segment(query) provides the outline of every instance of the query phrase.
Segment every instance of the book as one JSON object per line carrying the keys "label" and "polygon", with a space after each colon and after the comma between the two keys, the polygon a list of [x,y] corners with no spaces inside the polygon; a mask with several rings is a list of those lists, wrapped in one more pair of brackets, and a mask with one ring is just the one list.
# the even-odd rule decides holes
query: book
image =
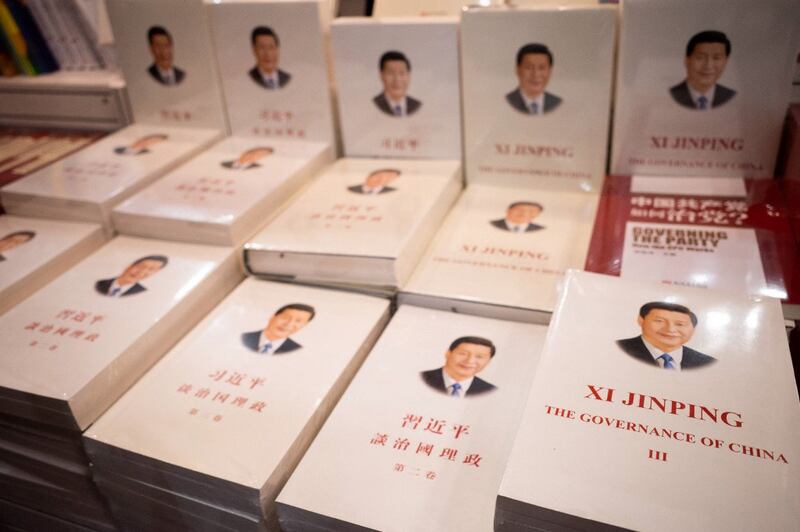
{"label": "book", "polygon": [[222,245],[240,245],[277,213],[282,205],[321,168],[333,159],[332,146],[320,142],[280,140],[233,136],[220,142],[114,208],[112,215],[115,228],[122,233],[148,237]]}
{"label": "book", "polygon": [[328,49],[321,25],[328,15],[326,2],[319,0],[286,2],[255,2],[237,1],[212,4],[209,8],[217,59],[232,131],[236,135],[283,139],[297,139],[334,144],[330,86],[328,74]]}
{"label": "book", "polygon": [[[788,104],[799,29],[791,17],[797,6],[792,0],[772,0],[755,4],[746,0],[713,0],[699,5],[688,0],[665,3],[651,0],[625,1],[621,9],[622,25],[620,33],[613,136],[610,172],[619,175],[684,175],[768,178],[772,176],[782,125]],[[776,36],[765,43],[761,36],[766,34]]]}
{"label": "book", "polygon": [[792,242],[792,232],[778,182],[770,180],[702,177],[610,176],[605,183],[585,267],[587,271],[620,276],[627,279],[673,285],[715,289],[745,295],[774,297],[783,300],[787,319],[796,319],[800,285],[800,259]]}
{"label": "book", "polygon": [[800,521],[800,476],[796,459],[800,449],[800,409],[779,301],[683,287],[639,283],[592,273],[569,273],[549,330],[547,340],[497,498],[496,530],[755,530],[790,530]]}
{"label": "book", "polygon": [[152,182],[218,139],[220,135],[219,131],[142,125],[132,125],[108,136],[88,147],[0,189],[0,198],[7,212],[15,214],[99,223],[111,230],[111,209],[118,203]]}
{"label": "book", "polygon": [[606,6],[570,7],[554,8],[475,8],[463,12],[461,28],[461,56],[463,75],[465,176],[468,183],[580,190],[599,190],[605,172],[614,52],[616,9]]}
{"label": "book", "polygon": [[71,430],[84,430],[234,286],[241,278],[234,249],[119,237],[104,246],[47,286],[0,317],[0,330],[6,339],[0,355],[0,412]]}
{"label": "book", "polygon": [[135,122],[172,126],[229,130],[207,13],[203,0],[190,0],[172,3],[168,7],[160,0],[114,0],[106,3],[113,32],[119,65],[124,75]]}
{"label": "book", "polygon": [[471,184],[466,189],[433,239],[410,279],[400,290],[399,302],[502,319],[547,323],[555,305],[557,288],[566,270],[583,266],[588,249],[598,198],[598,194],[579,191],[557,191],[535,188],[511,188]]}
{"label": "book", "polygon": [[[276,500],[282,530],[339,530],[430,531],[450,530],[483,531],[491,529],[494,501],[523,404],[545,338],[545,326],[501,321],[402,305]],[[462,386],[454,397],[444,378]]]}
{"label": "book", "polygon": [[305,282],[357,286],[391,290],[405,282],[438,226],[457,197],[460,187],[460,165],[458,161],[422,161],[379,159],[347,159],[338,160],[326,170],[267,226],[248,241],[245,247],[245,263],[250,273]]}
{"label": "book", "polygon": [[[256,529],[274,513],[274,499],[389,319],[389,300],[380,298],[250,279],[244,281],[86,432],[84,442],[92,461],[93,477],[102,479],[101,490],[107,496],[120,522],[134,521],[130,514],[148,515],[139,508],[154,508],[152,528],[166,528],[170,520],[195,517],[231,525],[238,530]],[[259,352],[260,340],[269,348],[266,353]],[[132,492],[148,499],[133,499],[125,492]]]}
{"label": "book", "polygon": [[0,217],[0,315],[5,312],[38,290],[102,245],[107,240],[101,226],[94,224],[60,222],[5,215]]}
{"label": "book", "polygon": [[331,26],[334,72],[344,153],[348,157],[379,157],[425,159],[461,159],[461,136],[458,43],[458,20],[454,17],[398,18],[376,19],[364,17],[343,17],[335,20]]}

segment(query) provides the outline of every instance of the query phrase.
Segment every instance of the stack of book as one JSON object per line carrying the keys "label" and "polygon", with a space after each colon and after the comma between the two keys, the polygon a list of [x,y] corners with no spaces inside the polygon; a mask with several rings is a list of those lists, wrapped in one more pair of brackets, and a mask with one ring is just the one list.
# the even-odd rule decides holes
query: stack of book
{"label": "stack of book", "polygon": [[250,279],[245,281],[87,431],[84,442],[92,461],[92,473],[122,527],[131,530],[205,529],[262,530],[275,524],[273,501],[389,319],[389,302],[384,299]]}
{"label": "stack of book", "polygon": [[0,459],[3,500],[93,528],[108,529],[109,523],[97,492],[92,485],[86,456],[82,454],[81,433],[242,278],[233,249],[118,237],[54,281],[0,317],[0,334],[7,339],[0,350],[0,412],[4,427],[0,434]]}
{"label": "stack of book", "polygon": [[551,323],[546,344],[497,499],[495,531],[541,530],[791,530],[800,522],[800,410],[779,301],[774,299],[736,296],[721,292],[655,284],[643,284],[591,273],[575,272],[569,276]]}

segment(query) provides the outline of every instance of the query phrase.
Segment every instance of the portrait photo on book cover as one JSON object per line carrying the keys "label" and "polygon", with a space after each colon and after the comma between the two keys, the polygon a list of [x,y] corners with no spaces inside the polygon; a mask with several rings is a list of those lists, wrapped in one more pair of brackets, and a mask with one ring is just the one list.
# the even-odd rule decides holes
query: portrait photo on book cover
{"label": "portrait photo on book cover", "polygon": [[306,326],[315,316],[315,307],[302,303],[291,303],[282,306],[269,318],[263,329],[241,333],[241,343],[249,350],[259,354],[268,355],[279,355],[293,352],[303,347],[291,338],[292,334],[296,333]]}
{"label": "portrait photo on book cover", "polygon": [[683,62],[685,69],[685,79],[669,89],[672,99],[678,104],[686,108],[697,110],[710,110],[723,105],[733,99],[736,94],[735,90],[718,83],[725,70],[731,51],[731,43],[724,32],[712,30],[706,30],[693,35],[687,43]]}
{"label": "portrait photo on book cover", "polygon": [[147,35],[147,40],[151,56],[153,61],[147,71],[154,81],[166,86],[173,86],[178,85],[186,78],[186,72],[174,65],[174,53],[173,40],[171,35],[165,27],[156,25],[149,28]]}
{"label": "portrait photo on book cover", "polygon": [[248,75],[256,85],[267,90],[278,90],[284,88],[291,80],[291,74],[280,68],[280,40],[277,33],[271,27],[260,25],[254,28],[250,35],[250,41],[256,64],[248,71]]}
{"label": "portrait photo on book cover", "polygon": [[274,153],[274,149],[266,146],[257,147],[251,148],[241,153],[237,159],[233,160],[224,161],[220,163],[221,167],[231,170],[246,170],[261,167],[258,161]]}
{"label": "portrait photo on book cover", "polygon": [[537,202],[525,201],[517,201],[509,205],[506,211],[505,217],[490,221],[491,225],[501,230],[517,233],[531,232],[545,229],[545,227],[539,224],[532,222],[543,212],[543,206]]}
{"label": "portrait photo on book cover", "polygon": [[113,152],[118,155],[129,156],[135,156],[150,153],[151,149],[150,148],[163,141],[168,139],[168,135],[164,134],[151,134],[140,138],[128,146],[119,146],[114,148]]}
{"label": "portrait photo on book cover", "polygon": [[405,117],[413,115],[422,107],[422,102],[408,94],[409,87],[411,83],[411,62],[403,52],[395,50],[391,50],[382,54],[378,62],[379,72],[379,78],[383,87],[382,92],[373,98],[373,102],[377,108],[386,114],[395,117]]}
{"label": "portrait photo on book cover", "polygon": [[141,293],[147,290],[146,286],[142,285],[140,282],[155,274],[165,267],[168,263],[168,258],[163,255],[149,255],[140,258],[133,262],[118,276],[97,281],[95,285],[95,290],[100,294],[110,297],[122,297],[129,296]]}
{"label": "portrait photo on book cover", "polygon": [[361,184],[348,186],[347,190],[353,193],[365,195],[374,195],[390,193],[397,189],[388,185],[401,176],[401,171],[396,169],[382,168],[373,171],[369,173]]}
{"label": "portrait photo on book cover", "polygon": [[511,107],[522,113],[530,115],[542,115],[553,111],[559,107],[562,102],[562,98],[546,90],[553,71],[554,60],[553,53],[545,44],[537,43],[528,43],[521,47],[516,54],[516,63],[515,72],[519,85],[513,90],[506,94],[506,100]]}
{"label": "portrait photo on book cover", "polygon": [[0,263],[7,260],[6,254],[13,249],[28,242],[35,237],[36,233],[34,231],[26,230],[22,230],[16,231],[7,234],[0,239]]}
{"label": "portrait photo on book cover", "polygon": [[702,353],[686,345],[691,340],[698,322],[697,315],[687,307],[679,304],[657,301],[646,303],[640,307],[636,320],[641,333],[634,337],[618,340],[617,344],[623,352],[643,363],[662,369],[676,371],[695,369],[714,363],[717,359],[712,356]]}
{"label": "portrait photo on book cover", "polygon": [[433,389],[454,398],[472,397],[494,391],[498,388],[477,376],[492,360],[496,351],[495,345],[488,339],[475,336],[463,336],[454,340],[445,352],[444,363],[441,367],[421,372],[420,375],[424,383]]}

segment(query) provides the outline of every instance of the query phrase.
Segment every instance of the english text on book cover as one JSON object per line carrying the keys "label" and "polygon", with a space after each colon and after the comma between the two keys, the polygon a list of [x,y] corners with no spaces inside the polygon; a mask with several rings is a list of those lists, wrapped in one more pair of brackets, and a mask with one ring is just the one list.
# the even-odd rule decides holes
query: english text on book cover
{"label": "english text on book cover", "polygon": [[393,531],[490,530],[496,493],[546,330],[543,326],[500,321],[402,305],[278,498],[278,511],[284,527],[287,515],[310,524],[318,516],[377,530]]}
{"label": "english text on book cover", "polygon": [[634,530],[791,530],[800,522],[800,410],[780,304],[773,298],[737,296],[717,291],[631,282],[609,276],[573,271],[569,274],[551,324],[546,345],[498,499],[498,508],[509,498],[525,505],[529,516],[551,510],[579,519],[588,519]]}
{"label": "english text on book cover", "polygon": [[461,19],[466,174],[467,182],[599,189],[604,175],[610,106],[616,12],[610,7],[559,9],[474,9],[466,11]]}
{"label": "english text on book cover", "polygon": [[340,18],[331,25],[336,85],[345,155],[349,157],[369,157],[461,159],[461,133],[457,18],[452,17],[396,19]]}
{"label": "english text on book cover", "polygon": [[611,173],[625,175],[679,175],[771,177],[789,97],[799,27],[796,22],[797,2],[793,0],[767,0],[756,3],[745,0],[715,0],[699,3],[689,0],[662,2],[655,0],[628,0],[623,5],[617,78]]}

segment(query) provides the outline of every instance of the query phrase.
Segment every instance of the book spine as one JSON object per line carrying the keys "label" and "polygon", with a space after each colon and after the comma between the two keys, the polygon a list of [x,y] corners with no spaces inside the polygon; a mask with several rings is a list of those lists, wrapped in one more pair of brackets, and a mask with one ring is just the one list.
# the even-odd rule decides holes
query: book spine
{"label": "book spine", "polygon": [[19,74],[20,72],[15,61],[11,46],[1,26],[0,29],[0,73],[5,77],[12,77]]}
{"label": "book spine", "polygon": [[50,21],[51,21],[57,37],[57,46],[61,51],[65,58],[61,65],[65,70],[75,70],[79,69],[79,60],[77,54],[68,37],[64,22],[60,14],[60,9],[58,4],[53,0],[41,0],[41,4],[47,14]]}
{"label": "book spine", "polygon": [[49,73],[58,70],[58,65],[53,55],[48,47],[40,30],[28,7],[19,0],[5,0],[6,3],[22,34],[28,48],[28,52],[31,62],[38,73]]}
{"label": "book spine", "polygon": [[65,68],[66,61],[61,47],[58,41],[58,36],[53,24],[42,3],[43,0],[28,0],[27,5],[49,49],[53,55],[57,65],[61,68]]}
{"label": "book spine", "polygon": [[3,31],[10,46],[17,68],[24,74],[33,76],[37,73],[28,56],[28,50],[24,38],[9,9],[5,0],[0,0],[0,27]]}
{"label": "book spine", "polygon": [[78,53],[82,67],[82,69],[91,70],[102,68],[101,58],[92,41],[93,31],[90,24],[83,18],[83,13],[79,5],[72,0],[62,0],[60,4],[60,12],[64,17],[69,34],[70,39]]}

